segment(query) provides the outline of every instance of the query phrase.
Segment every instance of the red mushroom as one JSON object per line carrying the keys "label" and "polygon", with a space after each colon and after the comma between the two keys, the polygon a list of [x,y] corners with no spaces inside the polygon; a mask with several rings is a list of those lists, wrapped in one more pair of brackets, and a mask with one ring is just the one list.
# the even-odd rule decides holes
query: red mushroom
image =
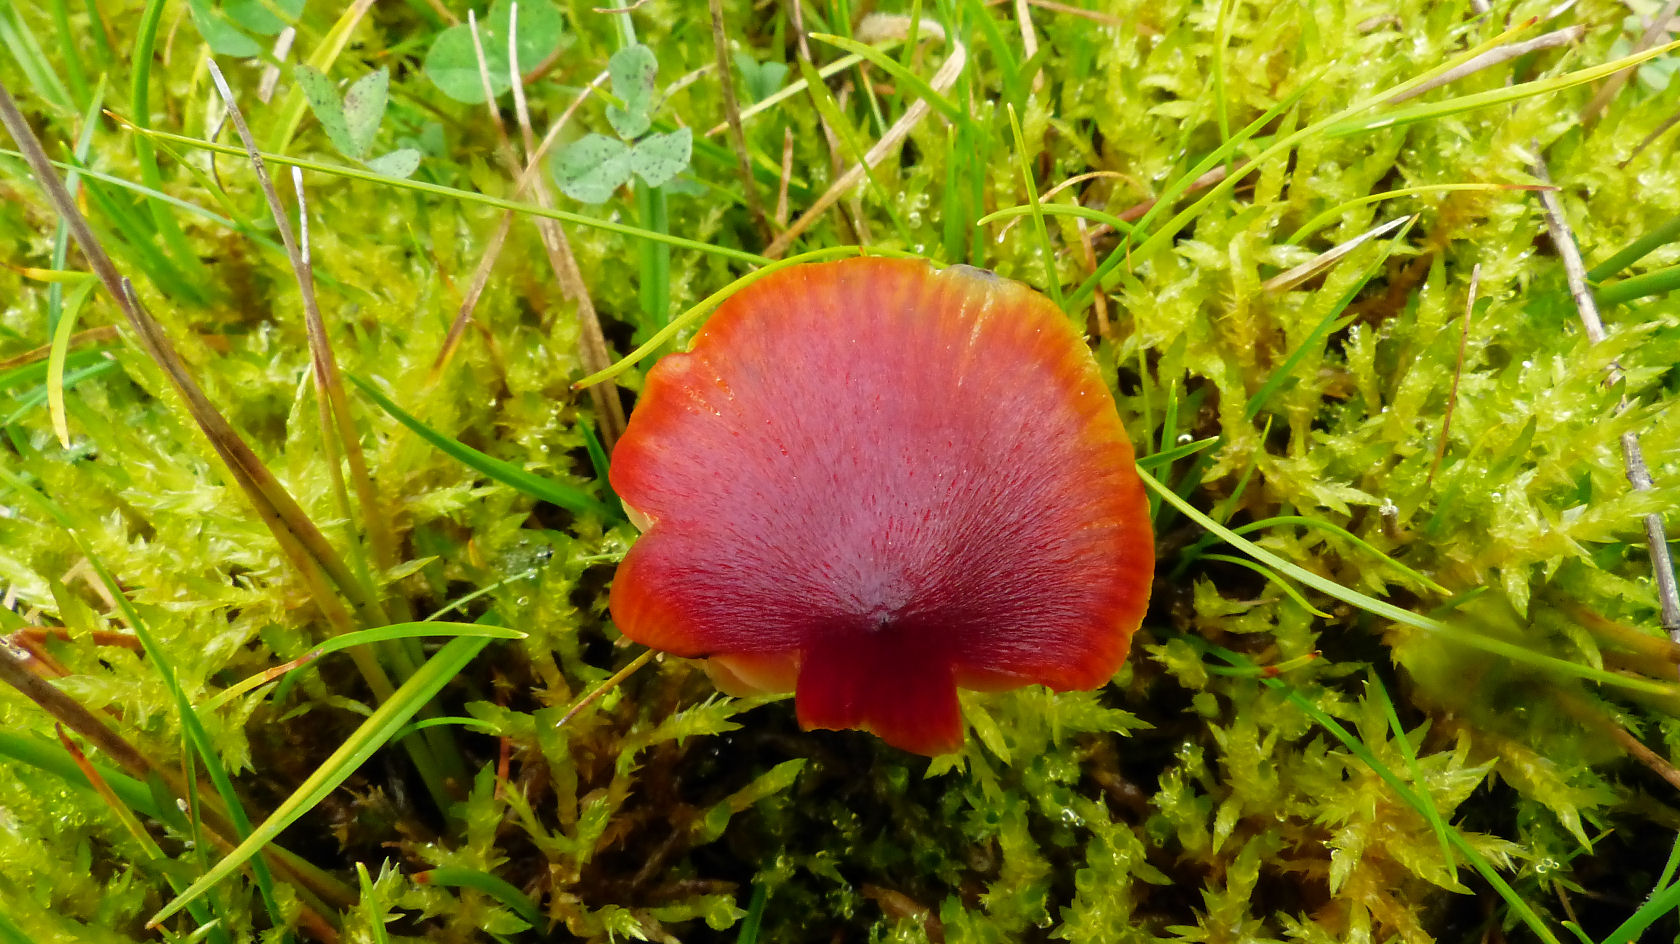
{"label": "red mushroom", "polygon": [[963,734],[956,688],[999,690],[1038,682],[1059,690],[1099,688],[1118,670],[1146,607],[1155,562],[1146,499],[1115,404],[1082,337],[1053,303],[1021,284],[963,265],[940,270],[915,260],[862,258],[783,269],[741,290],[718,309],[687,351],[655,365],[614,457],[610,480],[644,533],[621,563],[610,592],[613,618],[628,638],[681,657],[704,657],[719,686],[734,692],[795,690],[797,717],[804,728],[862,728],[905,750],[931,755],[960,748]]}

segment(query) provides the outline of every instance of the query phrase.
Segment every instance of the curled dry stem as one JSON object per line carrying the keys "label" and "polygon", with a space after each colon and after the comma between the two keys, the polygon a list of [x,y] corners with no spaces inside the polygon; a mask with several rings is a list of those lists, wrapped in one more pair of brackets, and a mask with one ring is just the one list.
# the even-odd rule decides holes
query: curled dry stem
{"label": "curled dry stem", "polygon": [[1388,99],[1384,104],[1393,105],[1411,99],[1485,69],[1540,50],[1571,44],[1579,40],[1585,32],[1585,25],[1576,25],[1547,33],[1529,40],[1500,45],[1486,51],[1457,66]]}

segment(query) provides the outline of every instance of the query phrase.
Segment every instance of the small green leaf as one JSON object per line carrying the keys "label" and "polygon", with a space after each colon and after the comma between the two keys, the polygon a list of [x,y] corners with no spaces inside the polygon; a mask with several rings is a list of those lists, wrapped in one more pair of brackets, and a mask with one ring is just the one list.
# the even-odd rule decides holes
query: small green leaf
{"label": "small green leaf", "polygon": [[673,132],[650,135],[638,142],[629,152],[628,161],[630,168],[650,186],[658,187],[668,182],[688,166],[691,153],[692,135],[690,128],[684,127]]}
{"label": "small green leaf", "polygon": [[263,49],[257,42],[238,29],[221,13],[212,9],[206,0],[188,0],[189,11],[195,26],[213,53],[238,58],[252,58],[260,55]]}
{"label": "small green leaf", "polygon": [[401,148],[365,162],[367,168],[385,176],[400,179],[405,179],[412,175],[419,165],[421,158],[421,152],[413,148]]}
{"label": "small green leaf", "polygon": [[[482,103],[485,99],[470,27],[466,24],[459,24],[440,33],[429,50],[423,64],[423,71],[444,94],[457,101],[470,104]],[[491,69],[491,87],[498,94],[507,88],[505,75],[501,79],[499,88],[490,49],[486,48],[486,60]],[[481,41],[488,47],[489,43],[481,32]]]}
{"label": "small green leaf", "polygon": [[343,99],[343,117],[348,128],[350,140],[353,150],[345,155],[359,161],[368,153],[387,105],[389,75],[387,68],[371,73],[354,83],[346,92]]}
{"label": "small green leaf", "polygon": [[[461,23],[440,33],[425,57],[423,72],[450,98],[468,104],[484,103],[483,82],[470,25]],[[518,6],[517,39],[520,70],[526,73],[560,49],[565,39],[563,19],[549,0],[526,0]],[[492,5],[488,16],[479,22],[479,38],[493,94],[498,97],[511,88],[507,43],[511,0],[498,0]]]}
{"label": "small green leaf", "polygon": [[302,13],[305,0],[232,0],[226,0],[222,8],[227,18],[239,26],[252,32],[267,36],[278,35],[288,24],[288,20],[275,15],[274,11],[278,11],[290,20],[295,21]]}
{"label": "small green leaf", "polygon": [[334,148],[345,157],[355,157],[354,144],[343,106],[333,81],[321,72],[306,64],[300,64],[294,68],[294,80],[303,92],[311,109]]}
{"label": "small green leaf", "polygon": [[736,66],[741,75],[743,91],[747,99],[754,102],[763,100],[781,89],[785,81],[789,68],[785,63],[770,61],[759,63],[746,53],[738,51],[733,56]]}
{"label": "small green leaf", "polygon": [[646,132],[651,124],[651,106],[658,66],[654,53],[645,45],[637,44],[622,48],[613,54],[609,60],[608,69],[614,95],[624,102],[624,107],[608,106],[606,113],[607,119],[617,133],[624,139],[634,139]]}
{"label": "small green leaf", "polygon": [[602,203],[611,198],[615,190],[630,180],[632,172],[630,148],[622,142],[599,134],[589,134],[558,153],[551,162],[551,174],[556,183],[567,196],[585,203]]}
{"label": "small green leaf", "polygon": [[701,196],[708,192],[708,186],[691,175],[681,174],[674,178],[663,186],[667,194],[689,196]]}

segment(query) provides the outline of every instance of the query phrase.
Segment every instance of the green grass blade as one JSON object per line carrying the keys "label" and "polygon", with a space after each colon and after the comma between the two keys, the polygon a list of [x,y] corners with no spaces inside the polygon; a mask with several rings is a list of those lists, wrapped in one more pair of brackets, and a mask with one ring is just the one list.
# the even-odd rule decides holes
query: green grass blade
{"label": "green grass blade", "polygon": [[154,927],[231,875],[277,837],[281,831],[313,808],[390,740],[392,736],[470,662],[490,641],[482,637],[459,637],[448,642],[361,725],[339,748],[262,823],[209,871],[152,917],[147,924]]}
{"label": "green grass blade", "polygon": [[1288,597],[1309,613],[1322,619],[1331,619],[1330,615],[1311,605],[1299,591],[1273,571],[1252,561],[1224,554],[1206,554],[1203,559],[1228,563],[1244,567],[1257,573],[1280,588]]}
{"label": "green grass blade", "polygon": [[1303,516],[1276,516],[1233,529],[1234,533],[1243,534],[1266,527],[1282,524],[1293,524],[1329,532],[1353,544],[1385,562],[1395,569],[1418,583],[1443,596],[1451,596],[1451,591],[1427,576],[1399,562],[1349,531],[1333,523]]}
{"label": "green grass blade", "polygon": [[391,738],[398,741],[412,734],[438,727],[447,726],[475,727],[487,733],[494,733],[497,729],[495,725],[482,719],[466,716],[436,716],[408,724],[401,729]]}
{"label": "green grass blade", "polygon": [[1600,944],[1630,944],[1644,939],[1641,935],[1657,920],[1680,909],[1680,885],[1671,885],[1652,897],[1633,914],[1607,936]]}
{"label": "green grass blade", "polygon": [[1249,400],[1244,417],[1251,421],[1264,408],[1267,402],[1294,373],[1295,369],[1308,353],[1319,348],[1334,330],[1340,316],[1381,268],[1393,251],[1402,244],[1418,217],[1412,216],[1392,239],[1386,242],[1377,256],[1354,283],[1334,303],[1308,336],[1268,378]]}
{"label": "green grass blade", "polygon": [[769,889],[767,883],[755,882],[753,893],[745,916],[742,921],[736,944],[756,944],[762,928],[764,911],[767,904]]}
{"label": "green grass blade", "polygon": [[[638,289],[643,313],[646,319],[644,324],[649,333],[665,326],[669,320],[670,294],[670,244],[644,239],[638,245],[640,272]],[[665,235],[669,233],[667,198],[663,188],[648,186],[645,182],[637,181],[635,188],[635,202],[641,223],[647,230]]]}
{"label": "green grass blade", "polygon": [[[1375,93],[1322,120],[1275,140],[1251,161],[1235,168],[1191,206],[1185,208],[1131,251],[1132,262],[1140,264],[1169,246],[1180,230],[1215,201],[1226,198],[1240,182],[1271,159],[1283,154],[1303,141],[1453,71],[1535,25],[1533,17],[1396,86]],[[1198,177],[1224,160],[1231,150],[1288,110],[1322,76],[1322,70],[1303,77],[1290,95],[1205,158],[1198,166],[1176,180],[1138,224],[1139,231],[1148,231],[1148,223]],[[1126,257],[1131,244],[1129,238],[1113,251],[1070,297],[1075,305],[1081,304]]]}
{"label": "green grass blade", "polygon": [[[80,176],[107,183],[127,190],[150,199],[166,203],[174,207],[200,216],[230,228],[239,228],[234,221],[196,204],[95,169],[68,162],[52,161],[53,167],[66,171],[67,186],[71,176]],[[22,158],[21,152],[11,149],[0,149],[0,155]]]}
{"label": "green grass blade", "polygon": [[[94,788],[84,773],[62,746],[38,739],[0,730],[0,756],[50,773],[72,786],[92,792]],[[130,809],[154,819],[164,818],[145,784],[113,768],[95,763],[96,770],[117,797]]]}
{"label": "green grass blade", "polygon": [[1209,437],[1180,445],[1170,449],[1139,457],[1136,461],[1142,468],[1153,469],[1171,464],[1178,460],[1200,452],[1221,442],[1221,437]]}
{"label": "green grass blade", "polygon": [[535,930],[543,925],[542,917],[535,903],[523,892],[503,879],[475,869],[455,867],[443,867],[416,874],[413,880],[422,884],[470,888],[484,893],[506,905]]}
{"label": "green grass blade", "polygon": [[[512,629],[486,624],[439,621],[421,621],[394,624],[335,636],[312,649],[293,666],[293,670],[302,668],[327,655],[357,646],[381,643],[394,640],[433,637],[477,637],[501,639],[524,639],[528,634]],[[266,672],[260,672],[222,691],[205,703],[206,710],[214,710],[234,698],[278,678]]]}
{"label": "green grass blade", "polygon": [[1428,193],[1445,193],[1475,191],[1533,191],[1553,189],[1543,185],[1486,183],[1450,183],[1413,186],[1371,194],[1347,201],[1317,214],[1299,227],[1284,240],[1284,244],[1297,244],[1351,209],[1400,197],[1415,196]]}
{"label": "green grass blade", "polygon": [[1673,265],[1610,283],[1599,288],[1595,294],[1600,305],[1607,306],[1631,301],[1646,297],[1665,294],[1680,289],[1680,265]]}
{"label": "green grass blade", "polygon": [[549,502],[579,514],[591,514],[614,521],[619,517],[609,506],[578,487],[544,478],[529,472],[512,463],[492,457],[434,430],[403,410],[365,379],[346,374],[345,376],[388,414],[444,453],[489,477],[534,498]]}
{"label": "green grass blade", "polygon": [[[65,510],[53,499],[30,486],[10,470],[0,467],[0,479],[12,487],[14,494],[45,513],[63,527],[86,559],[89,566],[116,604],[169,693],[178,713],[183,735],[202,764],[224,805],[239,839],[250,833],[251,824],[232,782],[197,713],[180,684],[172,663],[127,595],[127,591],[105,566],[101,558]],[[284,924],[284,917],[273,891],[272,878],[266,865],[260,860],[251,863],[252,872],[271,919],[279,926]],[[196,778],[188,777],[189,787],[196,784]]]}
{"label": "green grass blade", "polygon": [[[1426,817],[1429,806],[1357,738],[1292,687],[1278,679],[1261,677],[1265,684],[1285,690],[1289,701],[1305,713],[1338,740],[1346,749],[1380,777],[1411,807]],[[1479,852],[1454,828],[1445,831],[1448,842],[1464,856],[1538,938],[1550,944],[1559,944],[1557,938],[1534,911]]]}
{"label": "green grass blade", "polygon": [[[1291,109],[1314,83],[1311,77],[1295,90],[1207,155],[1189,171],[1174,180],[1133,228],[1127,232],[1126,238],[1069,297],[1069,304],[1082,306],[1103,282],[1126,258],[1134,237],[1139,233],[1149,233],[1152,221],[1175,202],[1195,181],[1234,154],[1236,149]],[[1139,247],[1135,255],[1140,260],[1166,243],[1190,220],[1244,176],[1247,170],[1258,164],[1257,160],[1235,170],[1199,200],[1175,216]],[[1263,158],[1280,149],[1281,145],[1275,144],[1262,154]],[[1298,131],[1290,140],[1302,134]]]}
{"label": "green grass blade", "polygon": [[1388,723],[1393,739],[1407,761],[1411,782],[1417,787],[1417,794],[1423,804],[1417,810],[1430,824],[1438,839],[1445,863],[1456,873],[1456,861],[1448,834],[1450,827],[1443,817],[1432,795],[1426,788],[1418,758],[1390,697],[1377,675],[1373,671],[1367,677],[1367,695],[1378,701]]}
{"label": "green grass blade", "polygon": [[866,254],[916,258],[915,254],[850,246],[836,246],[797,254],[768,264],[737,279],[697,303],[628,355],[604,370],[587,376],[573,384],[573,389],[580,389],[614,378],[629,369],[687,328],[693,325],[735,292],[773,272],[801,263]]}
{"label": "green grass blade", "polygon": [[22,6],[7,5],[0,9],[0,40],[41,99],[56,109],[69,109],[75,107],[70,94],[58,77],[40,45],[22,17]]}
{"label": "green grass blade", "polygon": [[[1115,215],[1092,207],[1074,204],[1039,203],[1036,213],[1043,216],[1064,216],[1081,218],[1110,226],[1118,233],[1125,234],[1133,231],[1134,226]],[[1004,220],[1035,215],[1035,210],[1032,205],[1021,205],[997,210],[982,217],[974,223],[977,227]]]}
{"label": "green grass blade", "polygon": [[579,428],[583,435],[586,447],[596,478],[597,483],[601,490],[604,501],[618,512],[622,512],[622,502],[610,482],[610,460],[602,443],[590,423],[580,423]]}
{"label": "green grass blade", "polygon": [[[105,76],[101,76],[83,116],[83,123],[73,150],[74,163],[78,165],[87,163],[94,132],[98,124],[106,87]],[[56,222],[50,266],[54,270],[63,270],[67,265],[69,242],[69,227],[67,221],[61,218]],[[63,285],[54,282],[48,289],[48,334],[55,332],[63,307]],[[65,188],[72,194],[76,194],[80,183],[80,171],[71,167],[65,177]],[[64,0],[57,0],[58,5],[61,9]]]}
{"label": "green grass blade", "polygon": [[[20,398],[17,406],[11,413],[0,419],[0,427],[9,427],[18,422],[31,412],[48,402],[49,390],[44,384],[40,389]],[[62,390],[69,390],[84,381],[120,369],[120,364],[114,360],[103,360],[78,369],[65,375],[61,384]],[[66,401],[67,408],[70,401]]]}
{"label": "green grass blade", "polygon": [[1680,214],[1661,224],[1600,263],[1587,272],[1588,281],[1600,282],[1619,272],[1663,246],[1680,239]]}
{"label": "green grass blade", "polygon": [[69,343],[80,309],[98,282],[91,280],[83,282],[74,289],[53,334],[49,353],[46,386],[47,400],[53,426],[61,444],[67,449],[71,444],[65,407],[65,368]]}
{"label": "green grass blade", "polygon": [[1015,162],[1028,195],[1030,211],[1039,240],[1045,269],[1045,279],[1050,296],[1060,310],[1067,313],[1062,294],[1054,244],[1051,242],[1027,155],[1018,117],[1012,105],[1005,105],[1015,146]]}
{"label": "green grass blade", "polygon": [[[142,127],[150,125],[150,79],[157,33],[166,0],[148,0],[137,25],[131,62],[130,110],[136,124]],[[197,286],[212,283],[204,277],[203,267],[181,228],[166,206],[154,201],[149,201],[154,233],[160,237],[174,263],[186,270],[185,291],[171,296],[178,302],[190,301],[202,303],[205,298]],[[162,191],[162,177],[153,143],[142,135],[135,138],[134,144],[143,184],[152,191]]]}
{"label": "green grass blade", "polygon": [[[644,228],[615,221],[450,187],[412,178],[398,179],[361,168],[266,152],[261,152],[262,160],[276,165],[296,167],[333,176],[375,183],[385,186],[558,220],[569,224],[668,244],[673,246],[753,264],[763,264],[771,261],[758,254],[676,235],[653,232]],[[142,136],[217,153],[248,157],[244,148],[136,126],[129,122],[129,129]]]}
{"label": "green grass blade", "polygon": [[1298,566],[1256,545],[1210,518],[1157,480],[1146,470],[1139,468],[1139,474],[1147,487],[1199,525],[1256,560],[1297,581],[1384,619],[1441,635],[1445,639],[1490,653],[1550,673],[1638,691],[1671,696],[1680,695],[1680,685],[1630,677],[1541,654],[1517,645],[1453,627],[1438,620],[1412,612],[1344,586]]}
{"label": "green grass blade", "polygon": [[[1178,636],[1194,647],[1214,655],[1234,667],[1253,671],[1264,684],[1283,692],[1289,701],[1342,744],[1345,749],[1375,773],[1409,806],[1427,819],[1434,802],[1421,797],[1385,764],[1358,738],[1286,680],[1264,671],[1246,656],[1207,642],[1199,637],[1183,635]],[[1443,821],[1444,833],[1448,842],[1495,890],[1531,931],[1548,944],[1559,944],[1557,938],[1526,902],[1458,830]]]}
{"label": "green grass blade", "polygon": [[52,0],[53,25],[58,34],[60,55],[65,64],[70,94],[73,101],[80,102],[91,100],[86,70],[81,60],[77,46],[79,37],[71,23],[67,0]]}
{"label": "green grass blade", "polygon": [[940,93],[930,84],[879,49],[845,37],[824,33],[811,33],[811,38],[839,48],[869,61],[915,92],[921,98],[950,122],[959,125],[969,120],[969,116],[953,102]]}
{"label": "green grass blade", "polygon": [[810,98],[814,106],[835,134],[850,157],[861,169],[870,192],[874,195],[876,204],[892,221],[900,239],[910,244],[914,239],[898,211],[897,202],[875,176],[875,169],[867,159],[869,148],[862,143],[841,107],[825,84],[815,78],[815,72],[810,63],[801,58],[797,63],[805,78]]}
{"label": "green grass blade", "polygon": [[1553,77],[1503,87],[1365,117],[1342,120],[1324,128],[1326,136],[1334,138],[1446,117],[1482,108],[1519,101],[1523,99],[1552,93],[1599,80],[1646,61],[1680,49],[1680,39],[1602,64]]}

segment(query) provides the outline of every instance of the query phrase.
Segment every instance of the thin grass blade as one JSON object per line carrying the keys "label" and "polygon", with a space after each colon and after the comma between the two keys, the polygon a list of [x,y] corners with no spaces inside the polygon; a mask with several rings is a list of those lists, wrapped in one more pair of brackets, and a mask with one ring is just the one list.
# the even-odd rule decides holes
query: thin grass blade
{"label": "thin grass blade", "polygon": [[346,374],[348,379],[390,416],[440,450],[473,469],[536,499],[549,502],[579,514],[593,514],[609,521],[618,519],[612,508],[580,488],[538,476],[506,461],[492,457],[438,432],[406,412],[369,382],[359,377]]}
{"label": "thin grass blade", "polygon": [[148,920],[148,927],[155,927],[229,876],[279,835],[284,829],[315,806],[382,747],[415,714],[449,682],[490,642],[484,637],[460,637],[450,641],[373,713],[340,747],[261,824],[218,864]]}

